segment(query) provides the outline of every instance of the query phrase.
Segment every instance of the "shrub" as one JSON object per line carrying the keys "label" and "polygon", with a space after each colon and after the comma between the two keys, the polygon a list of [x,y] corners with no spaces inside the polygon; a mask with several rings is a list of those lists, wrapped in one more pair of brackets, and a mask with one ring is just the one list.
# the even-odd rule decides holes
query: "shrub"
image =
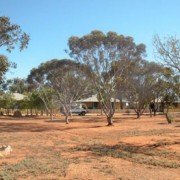
{"label": "shrub", "polygon": [[22,117],[21,111],[17,110],[16,110],[13,115],[14,117],[18,117],[18,118]]}
{"label": "shrub", "polygon": [[166,113],[166,118],[168,123],[171,124],[173,121],[173,116],[168,113]]}

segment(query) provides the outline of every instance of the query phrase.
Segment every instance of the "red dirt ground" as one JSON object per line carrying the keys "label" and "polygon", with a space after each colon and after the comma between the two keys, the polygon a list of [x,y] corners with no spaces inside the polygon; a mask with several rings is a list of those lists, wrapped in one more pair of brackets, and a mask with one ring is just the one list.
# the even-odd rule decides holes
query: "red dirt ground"
{"label": "red dirt ground", "polygon": [[179,135],[180,122],[175,122],[172,124],[168,124],[163,116],[159,115],[155,117],[144,116],[137,120],[135,116],[116,114],[114,118],[114,126],[110,127],[106,127],[106,121],[104,116],[88,115],[84,117],[78,116],[74,116],[70,118],[70,124],[66,125],[64,122],[63,117],[59,117],[55,120],[51,121],[46,118],[25,118],[17,119],[2,117],[0,120],[0,145],[6,144],[12,146],[13,152],[8,156],[4,157],[0,157],[0,179],[90,179],[146,179],[171,180],[180,179],[180,145],[179,147],[180,140]]}

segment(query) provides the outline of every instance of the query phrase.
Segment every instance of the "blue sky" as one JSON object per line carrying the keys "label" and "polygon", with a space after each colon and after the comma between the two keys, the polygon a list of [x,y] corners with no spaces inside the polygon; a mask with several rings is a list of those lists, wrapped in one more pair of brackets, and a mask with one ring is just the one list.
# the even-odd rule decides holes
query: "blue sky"
{"label": "blue sky", "polygon": [[0,50],[0,54],[5,54],[11,61],[16,62],[18,67],[7,74],[7,78],[17,77],[21,77],[23,78],[27,76],[32,68],[37,66],[42,62],[56,58],[62,59],[63,58],[68,58],[64,51],[67,47],[68,38],[73,35],[81,36],[90,32],[90,31],[96,29],[104,31],[102,32],[114,31],[120,34],[128,35],[134,37],[136,43],[144,43],[147,47],[147,59],[151,60],[154,58],[153,55],[152,39],[154,34],[158,34],[162,37],[168,35],[175,35],[180,36],[180,0],[0,0],[0,16],[4,15],[10,17],[12,22],[20,25],[22,29],[30,35],[31,40],[28,47],[29,48],[20,53],[17,49],[11,53],[6,52],[2,47]]}

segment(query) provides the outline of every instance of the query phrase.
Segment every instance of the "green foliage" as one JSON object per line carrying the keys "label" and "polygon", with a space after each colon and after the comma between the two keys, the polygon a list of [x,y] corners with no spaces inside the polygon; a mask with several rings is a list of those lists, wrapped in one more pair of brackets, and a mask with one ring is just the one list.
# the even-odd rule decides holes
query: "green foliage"
{"label": "green foliage", "polygon": [[[27,157],[21,161],[20,161],[16,164],[7,165],[3,168],[0,171],[0,179],[6,180],[24,178],[28,178],[28,176],[32,176],[32,177],[36,178],[43,175],[44,176],[49,174],[53,174],[59,177],[65,177],[66,175],[66,171],[69,165],[69,161],[68,160],[63,158],[63,157],[52,154],[52,150],[51,153],[50,151],[51,155],[48,156],[48,158],[28,157]],[[46,157],[47,154],[43,156],[44,157]]]}
{"label": "green foliage", "polygon": [[166,119],[169,124],[171,124],[174,120],[173,116],[169,113],[166,113]]}
{"label": "green foliage", "polygon": [[0,96],[0,108],[9,109],[13,109],[15,107],[16,103],[17,102],[13,99],[11,94],[9,93],[5,93],[7,94],[2,94],[4,95]]}
{"label": "green foliage", "polygon": [[0,47],[4,46],[5,47],[7,48],[7,51],[10,51],[15,48],[15,45],[19,45],[20,50],[22,50],[27,47],[29,40],[29,36],[25,33],[22,30],[19,25],[15,24],[12,24],[9,17],[1,16],[0,19]]}
{"label": "green foliage", "polygon": [[5,85],[4,85],[6,90],[13,93],[18,93],[23,94],[28,92],[28,88],[29,88],[27,83],[25,79],[17,78],[13,78],[15,79],[10,79],[6,81]]}
{"label": "green foliage", "polygon": [[116,100],[117,92],[117,79],[121,79],[122,72],[127,68],[128,63],[123,63],[127,66],[121,66],[121,62],[132,62],[142,59],[145,54],[145,44],[135,44],[133,38],[128,36],[119,35],[115,32],[111,32],[105,33],[95,30],[88,34],[81,37],[76,37],[74,36],[70,37],[68,42],[70,53],[69,51],[69,55],[79,62],[89,67],[89,71],[86,72],[92,82],[93,87],[98,95],[98,98],[102,105],[103,110],[107,117],[108,123],[110,125],[112,124],[111,120],[115,111],[115,107],[112,104],[112,99]]}
{"label": "green foliage", "polygon": [[4,75],[7,71],[10,65],[10,63],[8,61],[7,57],[2,55],[0,55],[0,85],[2,83],[3,77]]}
{"label": "green foliage", "polygon": [[45,63],[43,63],[37,68],[32,69],[30,74],[28,77],[28,81],[31,85],[32,87],[36,87],[37,89],[36,93],[37,92],[39,96],[42,100],[47,110],[50,111],[55,108],[58,109],[61,107],[63,108],[63,112],[67,115],[65,116],[68,117],[72,103],[77,100],[83,97],[83,95],[87,94],[88,86],[89,88],[89,83],[87,78],[84,73],[84,70],[86,70],[86,67],[74,61],[66,59],[60,60],[53,59],[55,60],[48,61]]}
{"label": "green foliage", "polygon": [[162,40],[157,34],[154,38],[154,44],[156,51],[157,58],[161,60],[165,65],[171,68],[179,74],[180,72],[180,38],[179,40],[176,36],[172,36],[166,37]]}
{"label": "green foliage", "polygon": [[158,86],[157,91],[161,97],[162,104],[164,104],[164,108],[166,108],[168,112],[170,105],[171,107],[176,100],[177,100],[180,95],[180,90],[179,92],[180,86],[179,75],[175,75],[173,70],[170,68],[164,68],[163,67],[161,76],[158,82]]}
{"label": "green foliage", "polygon": [[[44,107],[48,110],[52,109],[56,109],[57,108],[55,102],[54,103],[54,98],[56,98],[55,92],[52,88],[44,86],[45,87],[40,87],[39,89],[35,91],[35,94],[32,94],[31,98],[33,103],[34,103],[35,106],[38,102],[40,106],[40,107]],[[33,99],[34,97],[34,101]]]}
{"label": "green foliage", "polygon": [[20,100],[15,100],[12,95],[11,93],[4,93],[4,94],[0,96],[0,108],[9,109],[14,109],[16,108],[21,110],[24,109],[44,109],[45,107],[43,102],[42,99],[41,99],[36,91],[34,91],[32,92],[27,94],[24,99]]}
{"label": "green foliage", "polygon": [[[0,48],[3,47],[5,47],[7,51],[11,52],[15,47],[17,45],[19,45],[20,50],[22,50],[27,47],[29,40],[29,36],[25,33],[22,30],[19,25],[15,24],[12,24],[9,17],[1,16],[0,17]],[[4,79],[4,75],[8,70],[9,67],[16,67],[16,64],[8,61],[7,57],[0,55],[0,86],[1,86],[2,86],[2,82]],[[1,87],[0,88],[1,89],[3,87]]]}
{"label": "green foliage", "polygon": [[131,102],[132,106],[137,114],[138,119],[142,114],[149,104],[153,98],[155,89],[156,89],[159,83],[158,81],[161,75],[161,67],[157,64],[153,62],[149,62],[145,60],[139,60],[130,65],[129,68],[130,71],[125,72],[125,74],[123,74],[123,79],[120,88],[123,86],[127,99]]}

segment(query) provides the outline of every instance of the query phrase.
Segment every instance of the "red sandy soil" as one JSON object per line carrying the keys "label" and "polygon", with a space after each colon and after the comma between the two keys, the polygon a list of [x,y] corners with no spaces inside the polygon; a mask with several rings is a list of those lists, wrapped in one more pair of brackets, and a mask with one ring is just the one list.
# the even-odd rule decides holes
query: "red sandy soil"
{"label": "red sandy soil", "polygon": [[0,179],[88,179],[132,179],[173,180],[180,179],[180,147],[179,145],[180,141],[179,134],[180,122],[175,122],[172,124],[167,124],[164,116],[159,115],[155,117],[144,116],[138,119],[131,115],[116,114],[114,118],[114,126],[110,127],[106,126],[106,118],[103,116],[99,116],[95,115],[88,115],[83,117],[79,116],[70,117],[70,124],[64,124],[64,117],[56,117],[56,120],[50,121],[48,117],[30,118],[24,118],[16,119],[4,117],[0,117],[0,146],[4,144],[12,146],[13,152],[8,156],[4,157],[0,157]]}

